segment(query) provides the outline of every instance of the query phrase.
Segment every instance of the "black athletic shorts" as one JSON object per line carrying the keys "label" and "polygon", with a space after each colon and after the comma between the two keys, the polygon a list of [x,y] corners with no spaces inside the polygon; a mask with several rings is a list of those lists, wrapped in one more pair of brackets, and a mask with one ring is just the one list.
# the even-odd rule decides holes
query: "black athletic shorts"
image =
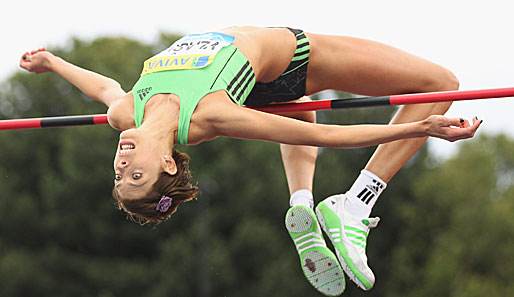
{"label": "black athletic shorts", "polygon": [[268,83],[256,82],[254,87],[246,100],[244,104],[251,107],[262,107],[274,102],[285,102],[295,100],[304,96],[306,91],[306,83],[307,69],[310,51],[310,46],[307,38],[302,30],[287,28],[296,36],[297,42],[297,46],[291,62],[285,72],[276,79]]}

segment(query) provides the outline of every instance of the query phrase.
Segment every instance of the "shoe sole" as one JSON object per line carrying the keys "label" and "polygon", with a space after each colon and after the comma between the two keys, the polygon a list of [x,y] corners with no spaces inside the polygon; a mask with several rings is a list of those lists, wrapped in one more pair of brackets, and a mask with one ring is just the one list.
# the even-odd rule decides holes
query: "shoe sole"
{"label": "shoe sole", "polygon": [[[344,273],[336,257],[332,251],[325,246],[313,244],[308,248],[304,248],[310,240],[300,241],[313,232],[319,231],[316,216],[312,210],[303,206],[297,206],[292,208],[287,212],[285,220],[286,227],[292,239],[297,247],[299,254],[301,267],[303,272],[309,283],[321,293],[327,296],[337,296],[343,293],[345,289],[345,284]],[[303,247],[299,252],[298,247]],[[297,241],[301,244],[296,244]]]}
{"label": "shoe sole", "polygon": [[[316,208],[317,217],[322,229],[329,238],[336,252],[338,258],[343,269],[348,276],[357,286],[363,290],[367,291],[371,289],[373,285],[357,268],[348,254],[348,250],[344,246],[342,241],[342,237],[345,236],[343,226],[339,223],[341,222],[336,213],[329,208],[324,202],[321,202]],[[336,242],[333,239],[326,225],[325,217],[330,218],[331,221],[339,222],[336,226],[333,226],[333,228],[340,228],[341,232],[341,237],[340,241]]]}

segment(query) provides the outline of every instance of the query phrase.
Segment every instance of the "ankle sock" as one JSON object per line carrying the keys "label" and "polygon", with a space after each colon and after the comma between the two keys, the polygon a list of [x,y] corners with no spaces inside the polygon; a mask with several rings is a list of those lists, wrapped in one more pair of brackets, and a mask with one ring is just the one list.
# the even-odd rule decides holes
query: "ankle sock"
{"label": "ankle sock", "polygon": [[360,219],[368,218],[371,213],[371,211],[381,193],[385,190],[387,184],[370,171],[364,169],[346,194],[347,198],[345,202],[345,210],[352,214],[355,218]]}
{"label": "ankle sock", "polygon": [[290,200],[290,206],[293,207],[299,205],[303,205],[311,208],[312,209],[314,205],[313,196],[311,191],[304,189],[295,192],[291,195]]}

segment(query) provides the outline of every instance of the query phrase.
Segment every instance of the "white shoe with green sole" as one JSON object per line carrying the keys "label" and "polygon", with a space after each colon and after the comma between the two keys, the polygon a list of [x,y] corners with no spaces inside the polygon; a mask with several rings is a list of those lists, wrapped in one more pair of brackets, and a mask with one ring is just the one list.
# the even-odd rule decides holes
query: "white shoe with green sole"
{"label": "white shoe with green sole", "polygon": [[285,219],[285,224],[299,254],[301,267],[306,278],[318,291],[327,296],[337,296],[343,293],[345,289],[345,280],[344,273],[334,253],[327,247],[314,211],[308,207],[300,205],[290,208],[287,213]]}
{"label": "white shoe with green sole", "polygon": [[371,289],[375,282],[375,277],[367,262],[366,249],[366,245],[367,239],[370,229],[376,227],[381,218],[369,218],[361,220],[356,219],[344,209],[344,203],[346,196],[343,194],[331,196],[320,202],[316,208],[317,217],[324,231],[330,239],[336,251],[337,256],[345,272],[349,277],[353,281],[362,289],[367,291]]}

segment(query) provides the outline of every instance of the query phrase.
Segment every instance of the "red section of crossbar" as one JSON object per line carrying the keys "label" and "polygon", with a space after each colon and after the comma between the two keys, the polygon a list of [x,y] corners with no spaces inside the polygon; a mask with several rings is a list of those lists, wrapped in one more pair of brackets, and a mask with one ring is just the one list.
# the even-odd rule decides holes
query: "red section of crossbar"
{"label": "red section of crossbar", "polygon": [[22,129],[41,128],[41,120],[42,119],[39,118],[35,119],[22,119],[4,120],[0,121],[0,130],[7,130]]}
{"label": "red section of crossbar", "polygon": [[94,123],[95,125],[104,124],[108,124],[108,121],[107,114],[98,114],[100,115],[96,115],[93,117]]}
{"label": "red section of crossbar", "polygon": [[254,109],[265,112],[272,113],[292,112],[307,111],[328,110],[332,109],[331,104],[331,100],[320,100],[316,101],[312,101],[294,103],[274,104],[258,108],[254,108]]}
{"label": "red section of crossbar", "polygon": [[398,95],[394,95],[390,96],[390,104],[393,105],[414,104],[423,103],[444,102],[451,101],[470,100],[491,98],[510,97],[514,97],[514,87],[509,88],[486,89],[482,90],[456,91],[439,92]]}

